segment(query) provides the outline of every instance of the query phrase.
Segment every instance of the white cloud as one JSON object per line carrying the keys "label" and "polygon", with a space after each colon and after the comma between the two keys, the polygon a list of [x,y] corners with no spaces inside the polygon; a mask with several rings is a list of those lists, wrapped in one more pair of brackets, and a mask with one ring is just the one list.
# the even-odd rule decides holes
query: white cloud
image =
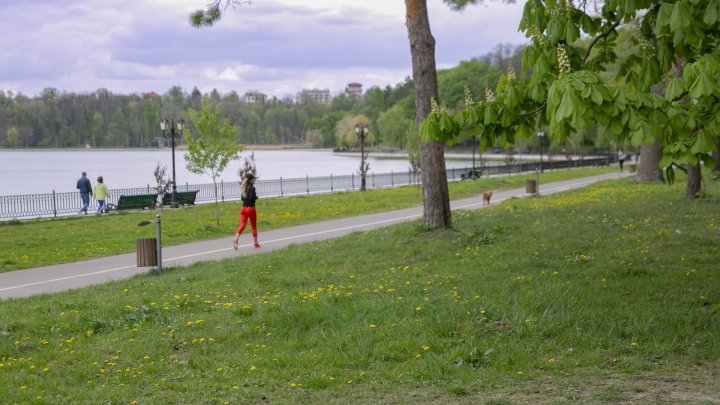
{"label": "white cloud", "polygon": [[[102,87],[118,93],[164,92],[176,84],[189,91],[196,86],[204,92],[216,89],[220,92],[258,90],[279,97],[293,94],[306,87],[329,88],[333,93],[342,91],[348,82],[359,81],[366,87],[394,85],[411,74],[409,45],[405,25],[405,6],[403,1],[373,0],[260,0],[227,11],[224,19],[212,28],[195,29],[188,24],[189,12],[207,5],[205,0],[38,0],[31,2],[7,2],[0,17],[0,89],[13,89],[29,95],[38,94],[44,87],[55,87],[62,91],[90,92]],[[440,0],[428,0],[431,26],[437,42],[436,53],[438,67],[447,67],[487,52],[500,43],[522,43],[525,37],[517,31],[522,5],[490,2],[458,12],[452,11]]]}

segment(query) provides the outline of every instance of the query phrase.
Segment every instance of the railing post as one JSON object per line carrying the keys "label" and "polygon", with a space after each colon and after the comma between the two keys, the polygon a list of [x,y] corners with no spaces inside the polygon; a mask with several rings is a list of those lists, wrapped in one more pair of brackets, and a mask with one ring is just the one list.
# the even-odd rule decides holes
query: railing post
{"label": "railing post", "polygon": [[376,188],[375,179],[375,174],[373,171],[372,176],[373,189],[374,188]]}
{"label": "railing post", "polygon": [[223,202],[225,201],[224,194],[224,182],[221,178],[221,201]]}
{"label": "railing post", "polygon": [[392,169],[390,174],[391,176],[391,187],[394,187],[394,183],[393,172]]}
{"label": "railing post", "polygon": [[53,197],[52,202],[53,200],[53,213],[54,217],[57,217],[56,197],[56,193],[54,189],[53,189],[52,193]]}
{"label": "railing post", "polygon": [[333,184],[333,176],[331,172],[330,177],[330,191],[332,192],[334,191]]}
{"label": "railing post", "polygon": [[354,174],[351,174],[351,185],[353,191],[355,189],[354,180]]}
{"label": "railing post", "polygon": [[281,175],[280,180],[280,195],[282,196],[284,195],[283,188],[283,180]]}
{"label": "railing post", "polygon": [[306,187],[307,193],[309,196],[309,177],[306,173]]}

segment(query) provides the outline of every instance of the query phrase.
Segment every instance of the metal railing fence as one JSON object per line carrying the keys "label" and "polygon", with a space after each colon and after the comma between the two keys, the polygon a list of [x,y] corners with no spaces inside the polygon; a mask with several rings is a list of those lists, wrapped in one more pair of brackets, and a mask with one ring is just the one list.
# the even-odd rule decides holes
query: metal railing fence
{"label": "metal railing fence", "polygon": [[[81,203],[78,191],[53,193],[0,196],[0,219],[14,219],[34,217],[55,217],[77,214]],[[295,195],[360,190],[360,174],[336,176],[332,175],[324,177],[284,178],[264,180],[258,178],[256,185],[258,195],[262,197],[290,196]],[[366,184],[367,189],[394,187],[419,184],[421,180],[420,172],[368,173]],[[507,165],[475,167],[475,171],[481,176],[489,176],[530,172],[540,168],[540,162],[527,162]],[[608,165],[611,159],[607,157],[574,160],[559,160],[542,162],[543,169],[549,170],[580,167]],[[177,192],[198,190],[196,203],[211,202],[215,200],[214,183],[190,185],[178,185]],[[218,201],[236,201],[241,199],[240,182],[219,182],[217,186]],[[115,205],[121,195],[155,194],[155,188],[148,185],[138,188],[112,189],[106,203]],[[452,168],[446,170],[448,181],[455,181],[467,177],[472,167]],[[87,212],[96,212],[97,202],[92,199]]]}

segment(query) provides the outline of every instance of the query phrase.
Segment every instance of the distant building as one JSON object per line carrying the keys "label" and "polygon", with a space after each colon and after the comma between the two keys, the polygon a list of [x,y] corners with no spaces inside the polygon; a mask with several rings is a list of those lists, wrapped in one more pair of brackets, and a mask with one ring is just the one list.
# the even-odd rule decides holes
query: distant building
{"label": "distant building", "polygon": [[151,92],[147,93],[147,96],[151,98],[160,98],[161,96],[155,92],[153,91],[149,91]]}
{"label": "distant building", "polygon": [[362,85],[361,83],[353,82],[352,82],[347,85],[345,92],[351,97],[361,97],[363,92]]}
{"label": "distant building", "polygon": [[249,91],[245,93],[244,98],[244,102],[248,104],[264,104],[267,98],[265,94],[258,91]]}
{"label": "distant building", "polygon": [[327,89],[304,89],[297,95],[296,100],[298,102],[302,102],[308,100],[312,100],[320,104],[326,104],[330,102],[330,91]]}

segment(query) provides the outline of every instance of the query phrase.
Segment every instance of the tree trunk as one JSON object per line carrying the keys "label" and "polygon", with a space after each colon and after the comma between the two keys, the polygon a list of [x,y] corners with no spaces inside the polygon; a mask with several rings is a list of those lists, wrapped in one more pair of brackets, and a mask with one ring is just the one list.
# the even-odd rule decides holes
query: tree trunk
{"label": "tree trunk", "polygon": [[[415,89],[416,122],[418,128],[431,111],[431,98],[438,99],[436,68],[435,63],[435,42],[430,29],[426,0],[406,0],[406,23],[411,50],[413,71],[413,82]],[[447,179],[445,167],[444,150],[444,143],[440,141],[431,141],[420,146],[420,163],[423,186],[423,220],[427,226],[437,228],[452,228]]]}
{"label": "tree trunk", "polygon": [[662,154],[662,149],[660,146],[659,139],[656,138],[654,145],[640,145],[640,160],[636,177],[637,182],[643,182],[664,181],[663,174],[659,166],[659,164]]}
{"label": "tree trunk", "polygon": [[687,178],[686,198],[698,198],[702,190],[702,184],[701,165],[702,164],[698,163],[693,165],[688,165],[687,175],[688,179]]}
{"label": "tree trunk", "polygon": [[713,172],[720,172],[720,142],[719,142],[717,143],[716,144],[716,150],[714,154],[713,155],[714,161],[715,159],[713,170]]}

